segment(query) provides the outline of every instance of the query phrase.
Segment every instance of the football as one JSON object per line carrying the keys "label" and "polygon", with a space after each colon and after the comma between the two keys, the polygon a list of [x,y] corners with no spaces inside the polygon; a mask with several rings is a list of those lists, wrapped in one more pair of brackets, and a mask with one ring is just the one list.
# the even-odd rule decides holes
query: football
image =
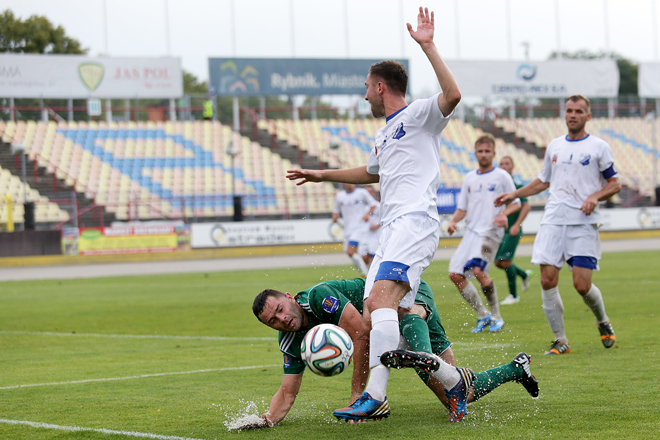
{"label": "football", "polygon": [[323,376],[333,376],[339,374],[345,370],[352,361],[354,348],[352,340],[346,331],[336,325],[330,324],[321,324],[314,327],[307,332],[301,345],[301,356],[306,365],[313,373]]}

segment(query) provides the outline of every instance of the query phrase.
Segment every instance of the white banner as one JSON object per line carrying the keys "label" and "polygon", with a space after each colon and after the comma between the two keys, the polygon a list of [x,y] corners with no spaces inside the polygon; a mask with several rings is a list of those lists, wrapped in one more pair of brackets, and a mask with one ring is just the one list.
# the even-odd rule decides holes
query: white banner
{"label": "white banner", "polygon": [[192,248],[203,248],[226,247],[293,244],[331,243],[343,241],[343,234],[341,228],[333,224],[330,219],[310,219],[308,220],[293,220],[253,222],[204,223],[192,225],[192,231],[191,244]]}
{"label": "white banner", "polygon": [[640,63],[638,77],[638,93],[640,97],[656,98],[660,97],[660,63]]}
{"label": "white banner", "polygon": [[183,96],[183,82],[180,58],[118,58],[90,57],[75,55],[29,55],[1,54],[0,59],[0,97],[29,98],[75,98],[79,99],[96,98],[176,98]]}
{"label": "white banner", "polygon": [[450,61],[446,61],[455,77],[464,96],[494,97],[552,97],[565,98],[577,93],[591,97],[614,97],[618,96],[619,80],[619,72],[615,60],[571,60],[532,62],[487,61]]}

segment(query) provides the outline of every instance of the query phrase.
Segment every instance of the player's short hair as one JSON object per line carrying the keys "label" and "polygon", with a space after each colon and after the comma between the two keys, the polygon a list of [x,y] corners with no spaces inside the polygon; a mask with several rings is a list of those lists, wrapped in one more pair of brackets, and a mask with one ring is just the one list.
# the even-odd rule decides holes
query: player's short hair
{"label": "player's short hair", "polygon": [[493,135],[489,133],[485,133],[478,137],[475,142],[475,147],[480,144],[485,143],[490,143],[493,147],[494,150],[495,146],[495,139]]}
{"label": "player's short hair", "polygon": [[257,295],[253,303],[252,310],[257,318],[261,323],[260,314],[262,313],[268,298],[272,297],[276,297],[285,296],[283,292],[272,289],[265,289]]}
{"label": "player's short hair", "polygon": [[404,65],[396,61],[391,60],[387,60],[372,64],[369,70],[369,74],[373,77],[378,77],[385,83],[390,90],[397,92],[404,96],[406,95],[408,82],[408,74]]}
{"label": "player's short hair", "polygon": [[586,102],[587,106],[587,113],[590,113],[590,103],[589,99],[582,95],[578,94],[574,95],[573,95],[568,98],[567,98],[566,102],[572,102],[576,103],[580,101],[582,101]]}
{"label": "player's short hair", "polygon": [[512,157],[508,155],[504,156],[500,159],[500,162],[505,159],[508,159],[513,163],[511,164],[515,166],[515,163]]}

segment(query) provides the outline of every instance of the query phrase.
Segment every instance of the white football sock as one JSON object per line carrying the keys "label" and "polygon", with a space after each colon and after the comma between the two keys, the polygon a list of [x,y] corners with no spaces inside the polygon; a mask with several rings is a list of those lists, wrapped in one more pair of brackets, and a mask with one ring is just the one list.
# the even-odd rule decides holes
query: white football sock
{"label": "white football sock", "polygon": [[479,295],[475,287],[472,283],[468,281],[466,287],[462,290],[460,292],[463,297],[473,308],[477,313],[479,318],[487,317],[489,313],[483,304]]}
{"label": "white football sock", "polygon": [[482,288],[484,295],[488,301],[491,312],[493,318],[500,317],[499,304],[498,300],[497,291],[494,281],[491,281],[491,284]]}
{"label": "white football sock", "polygon": [[397,311],[388,308],[374,310],[371,314],[372,328],[370,335],[370,365],[371,373],[365,391],[369,393],[373,398],[381,401],[385,399],[388,380],[389,378],[389,368],[385,367],[380,361],[380,357],[383,353],[397,349],[399,341],[399,324]]}
{"label": "white football sock", "polygon": [[587,295],[581,297],[584,302],[592,311],[595,316],[597,325],[603,323],[610,321],[606,313],[603,299],[600,290],[592,283],[591,287]]}
{"label": "white football sock", "polygon": [[563,317],[564,308],[562,300],[557,287],[548,290],[542,289],[542,293],[543,309],[550,327],[555,336],[555,339],[563,342],[567,342]]}
{"label": "white football sock", "polygon": [[440,362],[440,366],[438,370],[430,374],[445,386],[444,387],[448,390],[452,390],[460,380],[460,374],[457,369],[443,360],[437,355],[433,354],[433,357]]}
{"label": "white football sock", "polygon": [[362,276],[366,276],[368,273],[368,269],[366,264],[363,259],[357,252],[350,256],[353,261],[355,266],[360,272]]}

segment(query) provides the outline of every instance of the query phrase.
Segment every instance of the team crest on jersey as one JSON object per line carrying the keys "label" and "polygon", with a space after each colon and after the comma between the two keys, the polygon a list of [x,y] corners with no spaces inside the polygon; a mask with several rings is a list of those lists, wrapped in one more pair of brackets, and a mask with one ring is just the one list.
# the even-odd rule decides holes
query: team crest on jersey
{"label": "team crest on jersey", "polygon": [[552,161],[553,164],[556,163],[558,158],[556,154],[554,156],[553,154]]}
{"label": "team crest on jersey", "polygon": [[330,296],[326,296],[322,304],[322,306],[323,310],[329,313],[335,313],[339,307],[340,303],[340,302],[337,298]]}
{"label": "team crest on jersey", "polygon": [[490,184],[487,189],[491,192],[495,190],[496,186],[496,184],[492,183],[494,184]]}
{"label": "team crest on jersey", "polygon": [[402,138],[406,133],[403,128],[403,122],[397,126],[397,127],[392,137],[397,140]]}
{"label": "team crest on jersey", "polygon": [[284,355],[284,367],[286,368],[291,367],[291,357],[289,355],[285,354]]}
{"label": "team crest on jersey", "polygon": [[588,154],[584,154],[580,156],[580,158],[579,163],[584,166],[588,165],[591,158],[592,157]]}

